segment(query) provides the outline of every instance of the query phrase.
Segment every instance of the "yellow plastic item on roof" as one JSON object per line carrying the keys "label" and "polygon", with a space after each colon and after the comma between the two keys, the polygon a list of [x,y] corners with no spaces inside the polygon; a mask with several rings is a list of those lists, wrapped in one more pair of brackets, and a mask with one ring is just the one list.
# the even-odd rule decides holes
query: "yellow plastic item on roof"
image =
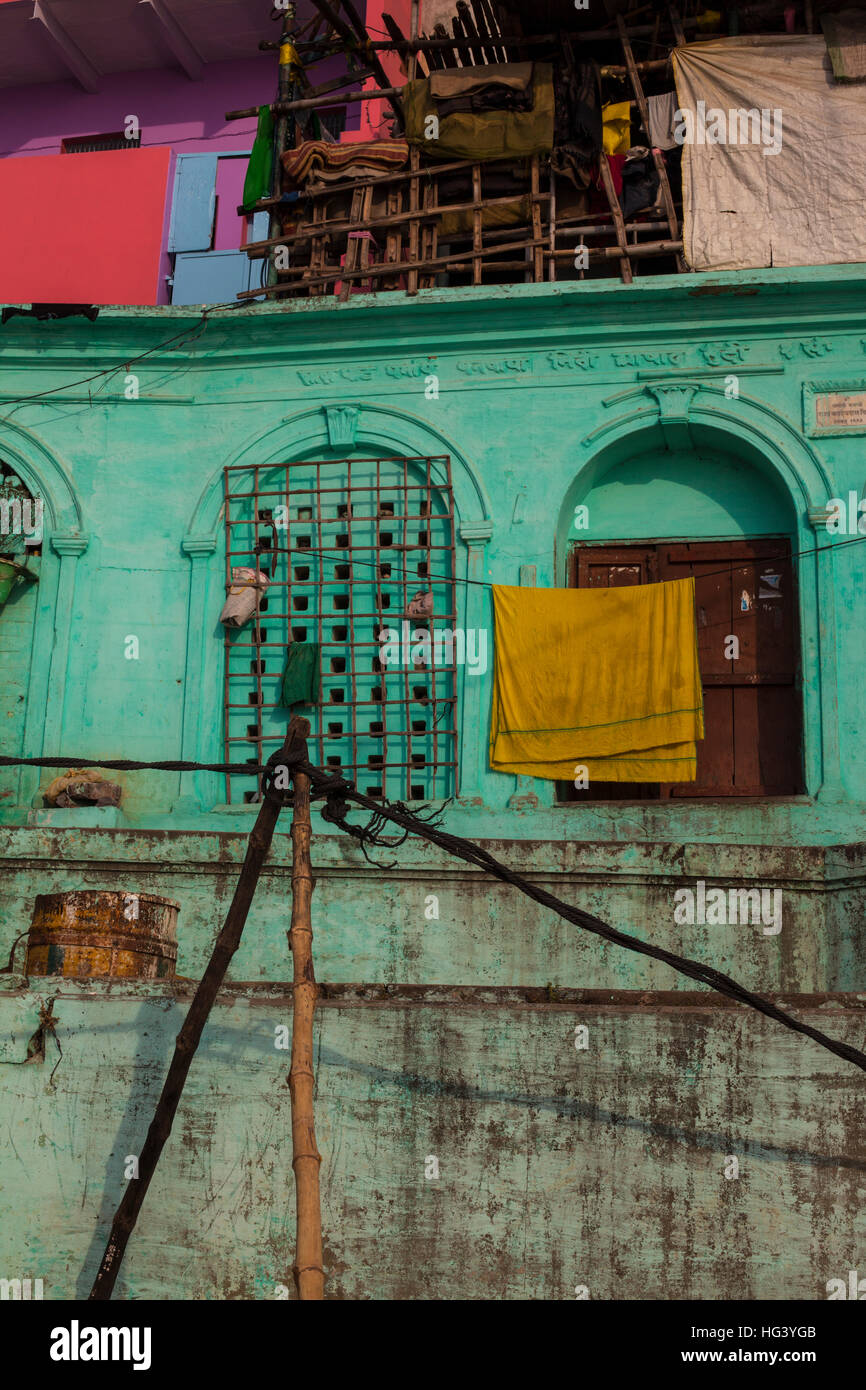
{"label": "yellow plastic item on roof", "polygon": [[577,766],[585,766],[590,780],[622,782],[687,782],[696,780],[696,740],[704,737],[702,690],[698,659],[693,578],[661,583],[601,589],[537,589],[494,585],[495,641],[494,682],[490,736],[490,764],[494,770],[557,780],[573,780]]}
{"label": "yellow plastic item on roof", "polygon": [[602,107],[603,129],[603,147],[605,154],[610,155],[626,152],[631,146],[630,123],[630,102],[608,103]]}

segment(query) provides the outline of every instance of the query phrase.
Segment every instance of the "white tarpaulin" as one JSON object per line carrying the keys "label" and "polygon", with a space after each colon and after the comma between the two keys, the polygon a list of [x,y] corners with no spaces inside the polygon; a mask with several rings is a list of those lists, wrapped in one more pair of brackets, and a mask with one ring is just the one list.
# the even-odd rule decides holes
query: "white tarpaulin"
{"label": "white tarpaulin", "polygon": [[698,271],[866,261],[866,95],[862,87],[835,84],[823,36],[730,37],[676,48],[674,62],[683,155],[684,251],[689,266]]}

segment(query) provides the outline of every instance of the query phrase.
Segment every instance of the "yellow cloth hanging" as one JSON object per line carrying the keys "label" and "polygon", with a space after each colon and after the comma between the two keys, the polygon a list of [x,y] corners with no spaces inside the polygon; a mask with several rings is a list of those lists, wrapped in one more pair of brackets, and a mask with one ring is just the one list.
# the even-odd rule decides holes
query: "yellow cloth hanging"
{"label": "yellow cloth hanging", "polygon": [[585,765],[590,780],[625,782],[687,782],[696,780],[696,740],[704,736],[702,691],[698,660],[693,578],[661,583],[600,589],[537,589],[493,585],[495,624],[494,684],[490,738],[490,764],[495,770],[560,780],[574,780],[576,766]]}
{"label": "yellow cloth hanging", "polygon": [[627,152],[631,146],[630,123],[630,102],[604,104],[602,108],[603,130],[603,147],[605,154],[610,155]]}

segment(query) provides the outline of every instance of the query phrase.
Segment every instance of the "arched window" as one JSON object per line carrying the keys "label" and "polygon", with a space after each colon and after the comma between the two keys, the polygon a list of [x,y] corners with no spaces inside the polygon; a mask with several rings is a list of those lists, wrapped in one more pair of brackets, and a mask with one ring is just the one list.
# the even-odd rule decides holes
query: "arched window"
{"label": "arched window", "polygon": [[[225,471],[226,584],[241,566],[268,580],[256,613],[243,627],[225,629],[225,749],[231,761],[262,763],[282,744],[291,711],[283,701],[298,690],[283,683],[288,661],[303,674],[313,666],[320,676],[317,699],[296,706],[312,722],[311,755],[319,765],[350,778],[368,796],[418,800],[445,798],[456,792],[456,665],[461,658],[455,611],[454,518],[449,458],[356,457],[261,466],[235,465]],[[227,800],[257,800],[262,792],[256,776],[227,778]]]}

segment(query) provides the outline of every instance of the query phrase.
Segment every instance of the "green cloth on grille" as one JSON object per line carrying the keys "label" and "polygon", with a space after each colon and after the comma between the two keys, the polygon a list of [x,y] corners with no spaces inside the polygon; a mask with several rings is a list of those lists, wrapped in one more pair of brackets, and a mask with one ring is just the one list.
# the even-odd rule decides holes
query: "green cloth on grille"
{"label": "green cloth on grille", "polygon": [[293,642],[288,649],[286,665],[282,681],[282,695],[281,702],[284,707],[291,709],[298,705],[318,703],[320,688],[320,646],[316,643]]}
{"label": "green cloth on grille", "polygon": [[259,108],[257,132],[248,166],[244,185],[242,206],[245,212],[253,211],[256,203],[259,199],[271,196],[274,126],[273,118],[269,106],[262,104]]}
{"label": "green cloth on grille", "polygon": [[491,110],[479,113],[459,112],[440,118],[438,139],[425,138],[426,119],[437,114],[436,103],[430,92],[430,78],[405,83],[401,93],[407,140],[433,158],[487,160],[524,157],[549,152],[553,146],[554,124],[554,105],[552,65],[537,62],[534,66],[532,109],[528,111],[512,110]]}

